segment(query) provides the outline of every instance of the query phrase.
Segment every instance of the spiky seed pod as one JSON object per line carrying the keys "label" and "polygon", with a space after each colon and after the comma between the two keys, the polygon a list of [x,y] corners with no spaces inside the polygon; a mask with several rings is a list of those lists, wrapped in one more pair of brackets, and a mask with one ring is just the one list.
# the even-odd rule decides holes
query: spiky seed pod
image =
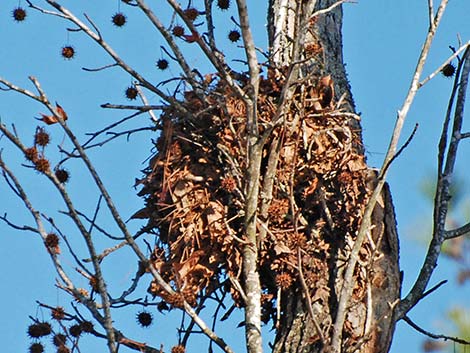
{"label": "spiky seed pod", "polygon": [[188,20],[192,22],[196,20],[199,15],[199,11],[195,8],[186,8],[188,9],[184,10],[184,15],[187,19]]}
{"label": "spiky seed pod", "polygon": [[82,329],[80,325],[79,324],[75,324],[69,327],[69,332],[71,336],[76,338],[80,336],[82,332]]}
{"label": "spiky seed pod", "polygon": [[68,60],[71,60],[75,55],[75,50],[73,46],[67,45],[62,47],[61,52],[62,57]]}
{"label": "spiky seed pod", "polygon": [[25,151],[25,158],[30,161],[35,162],[38,158],[38,152],[36,146],[28,148]]}
{"label": "spiky seed pod", "polygon": [[58,246],[60,241],[58,236],[54,233],[50,233],[46,236],[45,243],[48,248],[54,248]]}
{"label": "spiky seed pod", "polygon": [[153,318],[152,314],[144,310],[142,311],[140,311],[137,315],[137,322],[143,327],[148,327],[152,324]]}
{"label": "spiky seed pod", "polygon": [[283,290],[287,290],[292,284],[293,280],[291,275],[288,273],[281,273],[277,275],[275,280],[277,286]]}
{"label": "spiky seed pod", "polygon": [[33,161],[35,165],[35,169],[39,172],[41,173],[45,173],[50,170],[50,164],[48,160],[46,158],[42,157],[38,157],[37,159]]}
{"label": "spiky seed pod", "polygon": [[171,348],[171,353],[185,353],[185,347],[182,345],[176,345]]}
{"label": "spiky seed pod", "polygon": [[66,169],[60,168],[55,171],[55,175],[58,180],[60,183],[64,183],[68,182],[70,178],[70,174],[69,173]]}
{"label": "spiky seed pod", "polygon": [[13,19],[17,22],[21,22],[24,21],[27,15],[26,11],[25,9],[21,7],[16,7],[12,12]]}
{"label": "spiky seed pod", "polygon": [[160,59],[157,61],[157,65],[158,69],[163,70],[167,69],[169,65],[168,61],[165,59]]}
{"label": "spiky seed pod", "polygon": [[88,321],[84,321],[80,323],[80,325],[82,332],[89,333],[93,332],[94,328],[94,326],[92,322]]}
{"label": "spiky seed pod", "polygon": [[57,347],[60,347],[65,345],[67,339],[65,335],[63,334],[57,334],[53,336],[53,341],[52,339],[53,344]]}
{"label": "spiky seed pod", "polygon": [[36,343],[32,343],[29,348],[29,352],[32,353],[43,353],[44,351],[44,347],[41,343],[37,342]]}
{"label": "spiky seed pod", "polygon": [[180,37],[184,35],[185,31],[184,27],[180,26],[181,25],[177,25],[173,27],[172,32],[174,36]]}
{"label": "spiky seed pod", "polygon": [[232,192],[236,189],[237,183],[236,185],[236,181],[233,177],[229,176],[222,179],[221,183],[221,187],[228,192]]}
{"label": "spiky seed pod", "polygon": [[239,40],[241,36],[239,31],[237,30],[231,30],[228,35],[228,37],[231,42],[235,42],[239,41]]}
{"label": "spiky seed pod", "polygon": [[448,63],[443,67],[441,71],[443,75],[443,76],[448,77],[452,77],[455,73],[456,68],[452,63]]}
{"label": "spiky seed pod", "polygon": [[28,330],[27,332],[29,337],[32,338],[37,338],[41,337],[41,330],[39,325],[37,324],[32,324],[28,326]]}
{"label": "spiky seed pod", "polygon": [[58,307],[52,309],[51,312],[51,316],[54,320],[58,320],[59,321],[64,319],[65,317],[65,309],[62,307],[58,306]]}
{"label": "spiky seed pod", "polygon": [[112,21],[115,26],[120,27],[124,26],[126,22],[127,18],[126,17],[123,13],[118,12],[112,16]]}
{"label": "spiky seed pod", "polygon": [[50,141],[50,137],[48,133],[46,132],[44,128],[40,127],[41,128],[37,128],[34,138],[34,142],[36,146],[37,145],[44,147],[48,145]]}
{"label": "spiky seed pod", "polygon": [[307,240],[304,234],[299,233],[295,233],[290,237],[289,242],[293,248],[299,247],[303,249],[306,245]]}
{"label": "spiky seed pod", "polygon": [[138,92],[138,91],[135,86],[129,86],[125,91],[125,95],[127,99],[131,100],[135,100],[137,98]]}
{"label": "spiky seed pod", "polygon": [[50,323],[46,322],[37,322],[39,323],[35,323],[28,326],[28,335],[32,338],[37,338],[49,335],[52,331],[52,327],[51,327]]}
{"label": "spiky seed pod", "polygon": [[217,0],[217,5],[221,10],[225,10],[229,9],[230,5],[230,0]]}

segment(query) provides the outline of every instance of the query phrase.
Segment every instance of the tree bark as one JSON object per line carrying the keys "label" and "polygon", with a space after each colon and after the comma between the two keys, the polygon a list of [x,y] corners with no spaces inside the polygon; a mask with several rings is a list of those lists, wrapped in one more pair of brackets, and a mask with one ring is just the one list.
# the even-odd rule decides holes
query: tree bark
{"label": "tree bark", "polygon": [[[325,13],[312,17],[315,12],[335,5],[336,0],[299,1],[295,0],[270,0],[268,18],[271,67],[298,67],[298,73],[294,80],[301,83],[303,78],[308,77],[306,85],[318,85],[324,77],[330,76],[334,85],[334,101],[343,103],[338,108],[341,112],[355,113],[355,108],[343,61],[342,48],[342,6],[338,6]],[[388,352],[395,327],[394,309],[400,297],[400,277],[398,259],[398,242],[393,204],[388,186],[386,186],[372,216],[371,231],[368,241],[363,244],[364,260],[357,265],[357,295],[352,296],[343,330],[342,352]],[[349,252],[355,239],[355,228],[346,233],[341,229],[330,227],[329,234],[320,236],[331,239],[329,255],[324,258],[323,270],[323,282],[316,280],[316,284],[310,286],[308,295],[298,284],[283,292],[280,299],[281,311],[273,352],[278,353],[296,352],[301,353],[328,352],[332,327],[336,320],[338,298]],[[350,119],[348,125],[356,135],[353,146],[356,154],[364,157],[360,122],[356,119]],[[363,173],[370,190],[375,186],[376,173],[369,169]],[[318,290],[325,282],[328,288],[325,300],[319,299]],[[313,298],[310,311],[307,295]],[[321,328],[323,336],[317,332],[316,326]],[[318,198],[323,198],[325,193],[318,193]],[[329,190],[335,189],[336,185],[330,185]],[[321,246],[312,242],[311,247]],[[361,209],[362,205],[358,203],[357,208]]]}

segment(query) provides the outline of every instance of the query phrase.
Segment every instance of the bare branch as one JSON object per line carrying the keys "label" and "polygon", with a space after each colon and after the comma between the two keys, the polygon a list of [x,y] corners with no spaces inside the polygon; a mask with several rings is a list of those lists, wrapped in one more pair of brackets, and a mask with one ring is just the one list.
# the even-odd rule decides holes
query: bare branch
{"label": "bare branch", "polygon": [[213,21],[212,10],[213,0],[204,0],[205,9],[205,13],[207,25],[207,33],[208,41],[210,48],[214,51],[218,50],[215,42],[214,27]]}
{"label": "bare branch", "polygon": [[384,166],[384,171],[386,172],[395,159],[399,157],[399,156],[406,148],[412,140],[414,137],[418,128],[418,123],[416,123],[414,128],[412,132],[405,143],[403,145],[388,162],[387,165]]}
{"label": "bare branch", "polygon": [[[97,224],[95,219],[91,219],[82,212],[78,210],[76,210],[77,214],[85,219],[90,225],[89,233],[91,233],[93,228],[94,228],[107,237],[114,240],[122,240],[125,238],[117,236],[114,236],[101,227]],[[65,214],[69,215],[69,212]]]}
{"label": "bare branch", "polygon": [[445,280],[443,280],[425,292],[423,293],[421,298],[423,298],[429,295],[433,292],[435,291],[443,285],[447,283],[449,281]]}
{"label": "bare branch", "polygon": [[105,103],[101,105],[102,108],[113,109],[118,109],[127,110],[125,109],[134,110],[138,110],[144,112],[146,112],[150,110],[161,110],[165,108],[167,106],[161,105],[145,105],[141,106],[135,105],[125,105],[117,104]]}
{"label": "bare branch", "polygon": [[[25,225],[21,226],[16,224],[12,222],[7,218],[7,214],[5,213],[4,215],[0,215],[0,220],[1,220],[7,224],[10,227],[17,230],[24,231],[29,231],[34,233],[39,234],[39,232],[36,228],[29,226]],[[1,164],[0,166],[1,168]]]}
{"label": "bare branch", "polygon": [[39,102],[42,102],[42,98],[40,96],[36,96],[35,94],[28,90],[27,90],[15,85],[12,83],[0,77],[0,83],[4,84],[6,86],[10,89],[20,93],[29,97]]}
{"label": "bare branch", "polygon": [[453,55],[452,55],[442,64],[432,73],[420,82],[418,86],[420,88],[423,86],[437,75],[442,72],[442,69],[460,54],[470,46],[470,41],[458,48]]}
{"label": "bare branch", "polygon": [[102,71],[106,69],[118,66],[118,64],[116,63],[112,64],[109,64],[101,67],[95,68],[88,68],[82,67],[82,70],[89,72],[95,72]]}
{"label": "bare branch", "polygon": [[[250,97],[253,103],[254,113],[256,119],[256,101],[258,93],[259,83],[259,65],[258,60],[256,54],[256,49],[250,27],[249,22],[248,12],[247,5],[245,0],[237,0],[238,10],[241,29],[244,46],[245,51],[249,69],[250,82],[251,88]],[[252,127],[255,128],[257,124]],[[250,121],[247,123],[250,124]]]}
{"label": "bare branch", "polygon": [[434,15],[433,0],[428,0],[428,11],[429,27],[433,26],[434,19]]}
{"label": "bare branch", "polygon": [[351,0],[339,0],[328,7],[317,11],[312,14],[310,18],[313,18],[320,15],[327,13],[331,11],[338,6],[345,3],[357,3],[357,1]]}
{"label": "bare branch", "polygon": [[[150,107],[149,102],[145,94],[141,88],[140,85],[136,84],[135,86],[137,90],[139,96],[141,100],[145,107]],[[148,114],[150,117],[152,122],[156,124],[161,120],[157,118],[157,117],[152,109],[148,109],[150,110],[147,110]],[[164,106],[161,106],[160,110],[164,110]],[[156,127],[158,126],[157,124]]]}
{"label": "bare branch", "polygon": [[98,27],[90,17],[85,13],[84,14],[85,18],[86,18],[95,30],[99,37],[102,38],[103,38],[100,31]]}
{"label": "bare branch", "polygon": [[60,13],[44,9],[33,4],[30,0],[26,0],[29,6],[30,7],[44,14],[50,15],[58,17],[67,19],[67,17]]}
{"label": "bare branch", "polygon": [[462,133],[460,136],[461,139],[470,138],[470,132],[466,132],[468,133]]}
{"label": "bare branch", "polygon": [[406,316],[402,319],[417,331],[425,335],[434,339],[442,339],[446,341],[448,340],[461,344],[466,345],[470,345],[470,341],[467,341],[457,337],[455,337],[439,334],[434,334],[430,332],[423,329],[416,324],[407,316]]}
{"label": "bare branch", "polygon": [[470,233],[470,222],[458,228],[452,230],[448,230],[444,232],[445,241],[446,240],[447,240],[459,237],[467,234]]}

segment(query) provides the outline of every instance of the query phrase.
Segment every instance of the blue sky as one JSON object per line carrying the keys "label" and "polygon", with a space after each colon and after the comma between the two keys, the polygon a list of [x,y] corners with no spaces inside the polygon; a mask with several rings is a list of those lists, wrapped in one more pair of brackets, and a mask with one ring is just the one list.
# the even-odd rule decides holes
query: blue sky
{"label": "blue sky", "polygon": [[[57,18],[46,17],[29,9],[26,23],[14,23],[11,18],[11,11],[19,2],[6,0],[0,4],[0,76],[33,90],[27,78],[31,74],[38,78],[52,101],[57,100],[70,114],[69,124],[83,142],[86,134],[125,116],[125,112],[98,109],[103,102],[126,103],[122,92],[133,82],[128,75],[115,68],[93,73],[83,72],[82,67],[99,67],[111,63],[99,47],[80,33],[66,31],[67,24]],[[344,33],[344,56],[358,111],[362,113],[365,144],[369,163],[377,168],[382,161],[396,114],[406,93],[427,27],[427,0],[361,0],[356,4],[345,4]],[[405,137],[417,122],[420,126],[412,143],[392,167],[389,178],[395,203],[402,249],[401,265],[405,273],[403,290],[405,294],[416,276],[425,252],[423,241],[431,214],[429,204],[419,191],[420,182],[434,174],[439,132],[452,81],[438,77],[419,92],[404,130]],[[0,222],[0,260],[2,267],[0,299],[0,311],[3,323],[0,338],[9,343],[4,352],[26,352],[29,343],[25,333],[29,321],[28,315],[36,316],[38,300],[54,305],[67,305],[69,298],[54,287],[54,271],[40,240],[35,234],[15,231]],[[134,9],[122,8],[130,18],[124,29],[113,28],[109,19],[118,9],[117,1],[81,1],[79,6],[70,0],[62,2],[80,16],[86,10],[113,47],[127,60],[154,83],[178,74],[174,63],[166,73],[155,69],[155,61],[166,55],[160,48],[162,41],[143,16]],[[90,153],[98,168],[125,219],[143,205],[132,187],[151,152],[152,133],[131,136],[130,142],[119,140]],[[443,316],[446,310],[453,305],[464,303],[470,292],[470,287],[456,287],[454,269],[449,261],[443,258],[431,283],[436,284],[442,279],[449,279],[449,283],[424,301],[410,313],[411,317],[425,328],[443,333],[452,333]],[[35,205],[61,223],[74,243],[79,244],[67,219],[56,211],[65,208],[48,185],[34,171],[17,167],[24,158],[1,138],[2,156],[17,172],[29,191]],[[450,1],[424,73],[431,73],[450,53],[448,45],[457,46],[457,34],[465,41],[470,39],[468,20],[470,4],[467,0]],[[39,105],[11,92],[0,92],[0,120],[8,125],[14,123],[25,143],[32,143],[36,122],[33,117],[43,110]],[[134,311],[125,310],[115,317],[129,335],[150,342],[165,342],[165,348],[175,343],[176,337],[173,327],[178,317],[159,318],[151,329],[143,331],[135,325]],[[66,165],[71,172],[70,191],[80,210],[92,210],[97,200],[96,191],[82,165],[75,160]],[[135,263],[130,253],[128,257],[110,257],[105,269],[112,276],[116,292],[124,288],[126,283],[134,275]],[[2,181],[0,185],[0,213],[8,212],[9,218],[19,224],[31,224],[32,219]],[[419,352],[422,338],[404,323],[399,322],[392,352]],[[235,27],[227,14],[220,14],[216,22],[217,34],[231,58],[243,58],[243,50],[232,46],[224,39],[227,32]],[[264,46],[265,9],[261,1],[251,3],[253,28],[260,47]],[[204,70],[208,63],[189,45],[182,46],[189,55],[189,63]],[[468,146],[462,146],[457,169],[459,176],[468,175]],[[77,53],[76,59],[68,61],[60,57],[60,48],[68,44],[74,45]],[[50,126],[54,146],[63,143],[64,135],[57,126]],[[236,323],[223,326],[220,332],[236,342],[238,336],[233,334]],[[108,220],[109,216],[103,211],[98,221],[116,231]],[[62,156],[50,146],[48,156],[56,162]],[[124,127],[140,126],[147,117],[142,116]],[[465,197],[470,197],[469,180],[463,190]],[[73,261],[65,258],[64,262],[73,273]],[[129,222],[131,230],[139,229],[139,222]],[[49,312],[40,310],[37,315],[48,318]],[[162,15],[167,24],[170,16],[162,9]],[[158,104],[159,100],[149,95],[151,104]],[[99,239],[100,245],[109,246],[108,241]],[[78,282],[87,282],[74,274]]]}

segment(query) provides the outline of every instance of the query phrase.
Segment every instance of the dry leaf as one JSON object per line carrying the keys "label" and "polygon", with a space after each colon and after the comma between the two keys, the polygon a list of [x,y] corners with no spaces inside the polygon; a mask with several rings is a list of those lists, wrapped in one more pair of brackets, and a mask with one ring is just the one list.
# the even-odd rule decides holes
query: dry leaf
{"label": "dry leaf", "polygon": [[57,116],[61,118],[64,122],[65,121],[69,118],[68,117],[66,113],[62,107],[56,102],[56,114],[58,115],[48,115],[40,113],[42,117],[43,118],[37,119],[44,122],[48,125],[51,125],[56,123],[59,121],[57,117]]}

